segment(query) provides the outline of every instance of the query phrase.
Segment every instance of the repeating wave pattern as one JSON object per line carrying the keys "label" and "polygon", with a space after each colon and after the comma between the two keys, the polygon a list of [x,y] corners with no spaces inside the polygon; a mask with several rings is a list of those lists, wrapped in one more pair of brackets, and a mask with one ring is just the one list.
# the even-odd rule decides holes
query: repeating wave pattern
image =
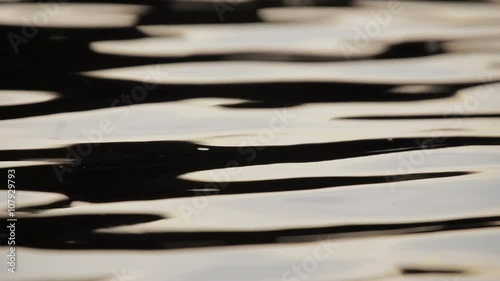
{"label": "repeating wave pattern", "polygon": [[[2,60],[0,91],[0,173],[4,179],[13,168],[16,174],[16,275],[2,266],[1,280],[133,281],[186,280],[276,280],[285,281],[326,280],[367,281],[489,281],[500,280],[500,9],[499,1],[378,1],[322,0],[300,1],[272,0],[202,0],[0,1],[0,53]],[[8,223],[8,184],[0,185],[0,219]],[[2,256],[10,251],[4,226],[0,232]]]}

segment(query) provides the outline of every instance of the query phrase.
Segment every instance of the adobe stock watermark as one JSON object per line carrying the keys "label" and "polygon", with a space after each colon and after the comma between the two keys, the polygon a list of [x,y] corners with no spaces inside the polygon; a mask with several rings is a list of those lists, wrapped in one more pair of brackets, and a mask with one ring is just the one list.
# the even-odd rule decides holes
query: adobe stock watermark
{"label": "adobe stock watermark", "polygon": [[230,1],[216,1],[212,3],[215,10],[218,16],[220,21],[222,22],[225,20],[224,13],[229,12],[233,12],[241,3],[250,2],[247,0],[234,0]]}
{"label": "adobe stock watermark", "polygon": [[317,241],[315,246],[313,247],[311,255],[305,257],[299,262],[294,264],[290,268],[283,272],[281,279],[283,281],[301,281],[308,280],[312,277],[314,273],[318,271],[321,266],[321,264],[328,260],[335,252],[339,248],[338,244],[328,237],[327,239]]}
{"label": "adobe stock watermark", "polygon": [[281,132],[292,123],[292,120],[296,119],[297,115],[289,113],[285,108],[280,109],[275,109],[273,116],[269,119],[268,126],[260,129],[257,135],[252,137],[248,137],[239,144],[238,150],[238,154],[246,157],[243,163],[233,160],[228,161],[224,169],[208,172],[212,182],[206,184],[202,190],[195,191],[195,195],[192,199],[190,203],[183,203],[178,205],[178,209],[186,223],[190,223],[192,216],[198,215],[209,206],[210,202],[209,196],[219,193],[230,184],[231,179],[235,177],[241,173],[240,166],[244,166],[250,163],[256,158],[258,153],[275,140],[276,134]]}
{"label": "adobe stock watermark", "polygon": [[352,43],[341,42],[339,46],[345,58],[348,60],[356,53],[367,47],[373,40],[380,36],[381,32],[390,25],[393,20],[394,16],[399,15],[403,10],[403,6],[400,0],[388,1],[386,8],[371,12],[371,18],[366,21],[362,26],[358,26],[354,28],[354,31]]}
{"label": "adobe stock watermark", "polygon": [[50,19],[56,17],[60,10],[60,4],[68,2],[67,0],[62,1],[58,0],[53,0],[45,2],[38,2],[39,7],[40,5],[40,10],[36,12],[29,18],[27,17],[23,17],[24,24],[21,30],[21,34],[10,32],[6,35],[13,49],[15,54],[19,53],[21,44],[28,44],[30,40],[34,38],[39,32],[39,27],[44,25],[48,23]]}
{"label": "adobe stock watermark", "polygon": [[[436,153],[435,148],[446,141],[447,139],[442,131],[433,131],[431,137],[423,139],[416,139],[415,143],[420,149],[414,150],[403,156],[399,154],[397,156],[399,160],[397,171],[385,173],[392,176],[386,176],[386,180],[391,186],[391,190],[394,191],[394,184],[406,175],[413,173],[421,166],[424,164],[428,157]],[[477,110],[482,102],[486,102],[494,93],[496,94],[500,93],[500,83],[489,83],[474,87],[474,93],[467,96],[459,102],[455,102],[447,111],[443,116],[444,119],[449,120],[451,123],[449,128],[453,129],[457,129],[462,126],[464,117],[468,114]]]}
{"label": "adobe stock watermark", "polygon": [[121,270],[112,270],[112,272],[113,276],[112,281],[132,281],[137,280],[138,276],[143,274],[139,274],[136,272],[134,273],[130,272],[125,268],[121,268]]}
{"label": "adobe stock watermark", "polygon": [[147,97],[148,93],[158,87],[158,82],[162,76],[161,72],[158,65],[146,68],[147,74],[143,79],[143,83],[132,88],[129,94],[122,94],[111,103],[109,107],[118,107],[119,115],[115,118],[105,118],[100,120],[95,128],[89,130],[83,129],[80,131],[88,142],[79,144],[74,148],[70,146],[66,147],[67,152],[66,159],[71,160],[67,165],[53,166],[53,169],[59,181],[63,182],[63,175],[67,173],[71,173],[74,169],[82,164],[83,158],[90,155],[93,151],[94,147],[98,146],[103,140],[106,135],[113,134],[116,129],[116,125],[128,118],[132,109],[131,105],[142,103]]}

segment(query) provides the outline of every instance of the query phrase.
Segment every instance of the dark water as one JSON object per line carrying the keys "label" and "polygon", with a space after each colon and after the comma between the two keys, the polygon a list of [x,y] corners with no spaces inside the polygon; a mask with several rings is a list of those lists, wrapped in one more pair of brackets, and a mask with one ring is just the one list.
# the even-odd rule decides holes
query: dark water
{"label": "dark water", "polygon": [[[500,14],[500,6],[495,2],[305,1],[150,1],[83,1],[38,3],[0,3],[0,24],[2,66],[0,73],[0,173],[6,180],[15,168],[16,191],[16,274],[10,273],[5,261],[0,272],[1,280],[239,280],[406,280],[417,281],[500,280]],[[1,219],[8,223],[8,184],[1,184]],[[8,261],[8,235],[2,226],[2,260]]]}

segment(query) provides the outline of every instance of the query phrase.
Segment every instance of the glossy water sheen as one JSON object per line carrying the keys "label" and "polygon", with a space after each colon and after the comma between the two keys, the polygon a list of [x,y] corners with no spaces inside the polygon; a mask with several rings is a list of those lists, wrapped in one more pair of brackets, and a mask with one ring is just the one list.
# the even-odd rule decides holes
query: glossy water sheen
{"label": "glossy water sheen", "polygon": [[[116,1],[124,4],[64,3],[50,7],[59,11],[37,29],[39,33],[14,54],[10,45],[0,45],[5,61],[0,88],[0,173],[5,178],[9,169],[16,169],[17,203],[17,274],[8,273],[2,265],[0,280],[142,280],[146,281],[177,280],[267,280],[500,281],[500,105],[499,4],[490,3],[407,2],[378,35],[346,54],[344,46],[356,43],[356,32],[387,8],[388,2],[317,1],[329,7],[284,7],[276,1],[246,1],[234,4],[221,25],[212,0],[178,0],[169,2],[142,1]],[[45,10],[42,4],[0,3],[0,32],[22,32],[25,18]],[[7,185],[0,185],[0,218],[6,222]],[[7,252],[4,236],[0,236],[2,256]]]}

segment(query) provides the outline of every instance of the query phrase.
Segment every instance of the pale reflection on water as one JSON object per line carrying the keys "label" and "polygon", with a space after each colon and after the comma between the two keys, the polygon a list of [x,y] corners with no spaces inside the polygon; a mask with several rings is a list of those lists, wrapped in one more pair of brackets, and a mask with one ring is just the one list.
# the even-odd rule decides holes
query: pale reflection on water
{"label": "pale reflection on water", "polygon": [[[318,8],[291,1],[214,1],[210,0],[132,1],[105,3],[72,3],[0,3],[0,30],[7,40],[0,44],[0,53],[5,57],[0,84],[0,171],[16,170],[16,275],[7,271],[8,264],[0,272],[1,280],[267,280],[298,281],[310,280],[459,281],[487,281],[500,279],[500,193],[498,189],[500,166],[500,57],[498,51],[500,16],[498,3],[480,2],[316,1]],[[0,217],[7,222],[9,189],[0,189]],[[0,232],[2,255],[10,251],[4,232]]]}

